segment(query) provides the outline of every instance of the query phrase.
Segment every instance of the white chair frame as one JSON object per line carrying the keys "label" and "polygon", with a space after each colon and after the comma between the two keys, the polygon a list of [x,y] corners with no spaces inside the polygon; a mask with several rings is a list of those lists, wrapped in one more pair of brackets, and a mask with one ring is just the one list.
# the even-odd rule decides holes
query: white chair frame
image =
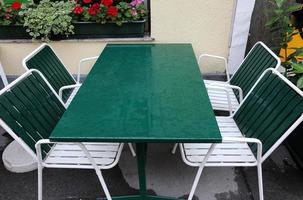
{"label": "white chair frame", "polygon": [[8,85],[8,81],[5,73],[2,65],[0,61],[0,74],[2,81],[5,87],[6,86]]}
{"label": "white chair frame", "polygon": [[[222,137],[222,143],[216,144],[179,144],[180,150],[181,155],[184,162],[189,166],[198,167],[198,171],[195,177],[188,200],[192,199],[195,191],[203,170],[205,166],[228,167],[246,167],[257,166],[258,179],[259,195],[259,200],[264,200],[263,191],[262,164],[270,155],[289,135],[303,120],[303,112],[301,115],[288,129],[269,149],[263,156],[262,153],[262,143],[259,139],[253,138],[248,138],[243,135],[237,127],[236,123],[233,121],[233,117],[237,111],[231,116],[223,117],[216,117],[220,130]],[[235,149],[239,145],[246,145],[249,143],[255,143],[257,146],[257,153],[256,158],[253,153],[248,146],[243,154],[243,148],[235,151],[231,154],[236,154],[240,157],[242,155],[243,160],[237,160],[237,162],[232,162],[229,160],[224,161],[224,155],[218,156],[218,160],[212,159],[212,153],[215,151],[220,152],[220,146],[224,149],[230,148],[231,149]],[[199,161],[194,162],[188,159],[186,154],[185,145],[195,145],[199,146],[198,149],[204,148],[204,152]],[[267,69],[262,74],[249,92],[246,97],[248,97],[257,84],[266,73],[270,71],[275,74],[301,96],[303,97],[303,92],[299,89],[283,76],[277,70],[273,69]],[[177,146],[175,145],[172,151],[174,155],[177,147]],[[245,97],[240,106],[245,102],[246,98]],[[225,150],[221,150],[223,152]]]}
{"label": "white chair frame", "polygon": [[[208,54],[201,54],[199,57],[198,62],[200,67],[203,60],[207,57],[224,61],[224,65],[226,72],[227,77],[227,81],[222,81],[204,80],[204,82],[207,89],[210,85],[221,87],[227,89],[230,97],[226,96],[226,91],[220,91],[217,89],[214,95],[215,95],[214,100],[216,100],[221,103],[216,103],[219,104],[214,106],[221,110],[225,110],[227,99],[230,98],[229,100],[232,104],[227,105],[229,113],[232,114],[237,108],[243,100],[243,92],[241,88],[239,86],[230,84],[230,80],[231,81],[233,77],[230,78],[229,70],[228,67],[227,63],[227,59],[221,56],[212,55]],[[253,46],[249,52],[246,57],[249,56],[252,51],[255,47],[256,45],[261,44],[277,61],[277,65],[276,63],[275,69],[277,69],[280,67],[281,63],[280,59],[262,42],[260,41]],[[234,94],[233,89],[238,90],[239,94],[239,103],[238,101]],[[241,66],[245,60],[244,58],[243,60],[239,66]],[[235,72],[234,74],[238,73],[239,67]],[[211,87],[209,91],[210,93],[211,91]]]}
{"label": "white chair frame", "polygon": [[[41,139],[35,145],[37,154],[0,118],[0,126],[16,140],[25,150],[30,155],[38,162],[38,200],[42,200],[43,195],[42,194],[43,188],[42,179],[43,173],[43,168],[62,168],[85,169],[94,169],[100,182],[105,194],[107,199],[111,200],[112,199],[108,190],[101,172],[101,169],[109,169],[113,167],[118,163],[123,147],[123,143],[82,143],[78,142],[74,143],[70,143],[52,142],[48,139]],[[0,96],[7,91],[16,84],[34,72],[38,73],[64,107],[67,108],[67,107],[56,93],[49,83],[40,71],[33,69],[31,69],[19,77],[10,84],[0,91]],[[66,162],[66,159],[63,159],[63,162],[60,162],[61,157],[55,155],[55,152],[57,145],[63,145],[67,146],[68,153],[74,153],[81,154],[81,149],[84,155],[85,156],[81,155],[75,158],[74,154],[72,160],[75,161],[73,164],[70,162]],[[108,160],[104,159],[94,159],[94,157],[89,149],[91,144],[94,146],[93,152],[99,149],[97,148],[102,148],[103,154],[107,154],[107,152],[111,154],[115,151],[111,148],[107,151],[107,147],[115,146],[116,155],[112,162],[108,165]],[[41,148],[41,144],[55,144],[44,159],[43,158]]]}

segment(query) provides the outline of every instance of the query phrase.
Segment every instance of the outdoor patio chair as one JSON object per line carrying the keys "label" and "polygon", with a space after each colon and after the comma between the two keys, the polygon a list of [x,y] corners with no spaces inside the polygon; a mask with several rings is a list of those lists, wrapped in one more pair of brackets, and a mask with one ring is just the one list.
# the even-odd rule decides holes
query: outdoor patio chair
{"label": "outdoor patio chair", "polygon": [[263,200],[262,164],[270,155],[287,137],[303,120],[303,92],[299,89],[283,76],[276,69],[267,69],[258,80],[242,102],[238,110],[232,116],[226,117],[216,117],[217,121],[222,137],[222,143],[216,144],[211,144],[187,143],[179,144],[181,155],[183,160],[188,166],[199,167],[188,199],[191,200],[193,196],[204,166],[213,166],[230,167],[241,166],[245,167],[252,166],[257,166],[259,193],[259,199]]}
{"label": "outdoor patio chair", "polygon": [[[77,80],[75,80],[73,76],[68,72],[64,64],[56,54],[53,48],[49,44],[44,43],[23,59],[23,66],[27,69],[36,69],[40,71],[46,78],[54,89],[59,95],[60,97],[65,103],[68,106],[78,91],[81,85],[80,81],[81,69],[83,63],[90,61],[96,60],[99,56],[81,59],[79,63],[78,68]],[[131,152],[133,156],[137,156],[131,143],[128,143]]]}
{"label": "outdoor patio chair", "polygon": [[208,93],[213,109],[216,110],[229,111],[230,114],[236,110],[243,99],[247,94],[259,77],[266,69],[271,68],[275,68],[277,69],[280,65],[280,60],[265,44],[261,42],[257,42],[250,51],[245,58],[233,76],[230,79],[229,71],[227,67],[227,61],[225,57],[216,56],[205,54],[200,55],[199,60],[199,66],[205,57],[209,57],[215,59],[219,59],[224,60],[227,77],[227,82],[220,81],[208,80],[203,80],[207,88],[210,85],[222,87],[224,89],[212,88],[208,88]]}
{"label": "outdoor patio chair", "polygon": [[50,142],[49,137],[52,131],[63,114],[66,108],[66,106],[56,93],[42,74],[37,70],[29,70],[2,90],[0,92],[0,124],[32,157],[38,161],[38,199],[42,200],[42,172],[44,167],[49,168],[65,168],[88,169],[94,169],[98,177],[107,198],[111,199],[110,195],[100,170],[113,168],[117,163],[120,157],[123,146],[123,143],[58,143]]}
{"label": "outdoor patio chair", "polygon": [[79,89],[81,85],[80,80],[80,74],[82,65],[86,62],[96,60],[98,56],[94,57],[81,59],[79,63],[78,68],[77,80],[69,73],[63,63],[57,55],[54,50],[49,44],[44,43],[36,49],[23,59],[22,63],[26,70],[32,69],[36,69],[40,71],[46,78],[54,89],[59,95],[65,103],[68,106],[76,94]]}

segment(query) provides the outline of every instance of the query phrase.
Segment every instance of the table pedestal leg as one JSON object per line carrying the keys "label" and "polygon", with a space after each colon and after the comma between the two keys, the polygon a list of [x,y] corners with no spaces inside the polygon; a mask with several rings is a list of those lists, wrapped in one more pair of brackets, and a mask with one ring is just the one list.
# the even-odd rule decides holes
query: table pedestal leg
{"label": "table pedestal leg", "polygon": [[146,184],[146,171],[145,173],[146,167],[146,162],[147,144],[145,143],[136,143],[136,147],[137,161],[138,174],[139,178],[139,184],[140,194],[143,198],[144,197],[147,195]]}
{"label": "table pedestal leg", "polygon": [[[113,197],[111,198],[114,200],[184,200],[182,199],[172,198],[168,197],[164,197],[152,195],[148,195],[147,193],[146,184],[146,171],[145,173],[146,167],[146,161],[147,147],[147,143],[136,143],[136,151],[137,163],[139,182],[139,190],[140,194],[138,195],[125,196]],[[101,199],[104,200],[106,199]]]}

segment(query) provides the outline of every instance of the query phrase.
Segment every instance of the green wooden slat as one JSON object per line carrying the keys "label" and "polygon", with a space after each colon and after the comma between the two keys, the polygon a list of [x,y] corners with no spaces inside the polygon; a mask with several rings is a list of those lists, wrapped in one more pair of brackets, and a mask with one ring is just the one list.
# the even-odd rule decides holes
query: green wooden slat
{"label": "green wooden slat", "polygon": [[244,61],[236,72],[230,80],[231,84],[234,84],[238,82],[244,77],[245,77],[247,68],[249,69],[250,65],[251,67],[252,65],[255,60],[255,59],[261,51],[261,45],[257,45],[245,59]]}
{"label": "green wooden slat", "polygon": [[[27,107],[28,105],[29,109],[36,109],[36,107],[39,107],[44,106],[41,103],[32,93],[27,87],[26,85],[20,85],[20,91],[24,96],[24,101],[26,101],[28,102]],[[41,112],[39,109],[37,114],[41,116],[41,118],[45,120],[45,126],[49,127],[53,127],[56,123],[56,121],[51,113],[46,109],[49,112]]]}
{"label": "green wooden slat", "polygon": [[[11,91],[6,93],[7,100],[13,105],[15,109],[10,110],[15,111],[16,108],[22,117],[18,116],[20,118],[17,118],[18,122],[22,124],[26,124],[25,127],[27,131],[30,135],[32,139],[36,142],[41,139],[44,138],[48,138],[50,132],[47,131],[35,116],[32,111],[32,110],[27,109],[27,107],[23,104],[21,99],[16,98],[16,91],[15,93],[16,86],[13,91],[12,89]],[[47,152],[51,149],[50,148],[49,146],[45,145],[44,148]],[[15,114],[16,113],[12,114],[15,115]],[[23,121],[25,120],[26,122]]]}
{"label": "green wooden slat", "polygon": [[[30,75],[15,85],[9,90],[0,96],[0,116],[17,135],[22,138],[25,143],[35,152],[35,144],[38,140],[49,138],[50,134],[63,114],[65,110],[64,106],[60,102],[52,92],[43,79],[35,73]],[[50,150],[51,146],[49,145],[43,145],[42,147],[44,156]]]}
{"label": "green wooden slat", "polygon": [[[295,112],[294,111],[303,107],[303,105],[302,100],[299,102],[297,102],[296,107],[292,106],[289,109],[290,105],[286,106],[284,114],[279,116],[275,122],[268,127],[272,134],[270,135],[260,135],[259,138],[260,139],[262,140],[263,146],[263,152],[266,152],[280,137],[280,135],[274,133],[283,133],[289,128],[289,124],[293,124],[298,117],[297,113]],[[256,145],[251,145],[251,149],[254,151],[258,150],[257,149]],[[289,102],[292,103],[294,102]]]}
{"label": "green wooden slat", "polygon": [[45,62],[42,64],[35,59],[34,60],[30,60],[29,62],[32,67],[29,69],[34,69],[32,68],[38,69],[42,74],[46,74],[49,76],[47,77],[46,77],[52,86],[55,90],[57,93],[59,90],[61,85],[63,85],[63,84],[57,76],[56,78],[56,73],[54,73],[52,72],[50,67],[45,67],[42,69],[40,69],[37,67],[36,66],[46,65],[47,63]]}
{"label": "green wooden slat", "polygon": [[10,115],[6,108],[4,108],[1,102],[2,97],[0,97],[0,115],[1,119],[5,121],[8,126],[26,143],[31,149],[35,151],[35,143],[36,143],[32,138],[29,133],[27,133],[25,129],[18,124],[15,118],[12,117],[12,115]]}
{"label": "green wooden slat", "polygon": [[[241,128],[246,132],[246,136],[250,137],[251,136],[249,130],[251,127],[246,124],[251,121],[255,121],[261,118],[266,116],[267,117],[264,112],[267,108],[268,110],[266,103],[265,105],[263,104],[264,100],[255,98],[255,100],[250,100],[250,102],[247,107],[246,105],[247,110],[240,110],[246,113],[245,114],[244,117],[240,120],[239,121],[241,125]],[[268,86],[260,84],[261,87],[258,90],[260,95],[262,95],[267,96],[269,101],[275,100],[278,101],[281,99],[276,98],[277,92],[272,92],[272,91],[277,84],[278,83],[276,78],[276,81],[270,78],[274,78],[272,77],[268,77],[272,83],[269,88]],[[260,111],[259,113],[255,113],[254,110],[258,109],[257,108],[258,106]],[[272,105],[275,105],[274,101],[273,103],[272,101]],[[249,124],[252,125],[254,124]]]}
{"label": "green wooden slat", "polygon": [[[285,94],[281,95],[278,95],[276,99],[269,105],[266,103],[260,106],[267,107],[267,108],[262,111],[263,114],[258,117],[255,121],[255,123],[250,123],[248,127],[246,133],[247,131],[248,136],[257,137],[261,139],[263,139],[262,132],[264,130],[271,131],[270,126],[278,126],[279,122],[279,121],[285,113],[287,104],[291,100],[293,96],[285,92],[283,93]],[[252,130],[256,130],[254,132],[250,131]],[[284,95],[288,95],[286,96],[282,97]]]}
{"label": "green wooden slat", "polygon": [[[57,118],[62,115],[65,111],[65,108],[60,102],[55,95],[43,80],[40,76],[35,74],[35,72],[34,72],[32,77],[30,77],[28,78],[32,81],[32,85],[36,87],[39,92],[44,96],[45,95],[47,96],[47,100],[45,104],[51,106],[52,109],[56,110],[58,114]],[[37,79],[39,84],[35,84],[35,82]],[[39,94],[38,92],[37,94]]]}
{"label": "green wooden slat", "polygon": [[64,75],[64,72],[62,72],[61,68],[65,68],[64,67],[61,62],[58,62],[54,59],[58,58],[55,55],[50,52],[44,52],[46,51],[42,52],[41,53],[39,56],[39,61],[43,63],[47,63],[49,72],[47,72],[54,76],[54,79],[59,83],[63,85],[68,84],[70,83],[68,78],[70,78],[69,75],[70,74],[66,74],[69,76],[67,78],[65,73]]}
{"label": "green wooden slat", "polygon": [[[245,126],[246,122],[250,121],[251,118],[254,113],[255,112],[250,112],[258,100],[256,97],[255,99],[253,95],[249,95],[251,96],[248,96],[246,102],[245,101],[245,106],[241,106],[237,112],[235,113],[235,117],[238,118],[239,127],[242,128]],[[256,87],[254,91],[259,91],[260,94],[262,94],[265,89],[265,88],[261,82],[256,86]],[[264,76],[264,79],[269,77],[270,74],[269,73]],[[274,86],[275,84],[273,81],[272,85]],[[241,117],[237,117],[240,115],[241,115]],[[253,92],[252,94],[254,94]]]}
{"label": "green wooden slat", "polygon": [[[269,71],[261,80],[244,102],[235,114],[234,118],[240,130],[245,136],[259,139],[263,144],[263,154],[267,152],[271,147],[300,116],[303,112],[303,98],[276,75],[272,74]],[[257,147],[254,145],[250,145],[251,149],[255,152]]]}
{"label": "green wooden slat", "polygon": [[[39,84],[35,84],[35,79],[31,80],[33,78],[31,77],[28,78],[32,81],[30,81],[26,83],[28,88],[29,89],[31,90],[32,94],[38,98],[38,99],[49,98],[47,93],[42,89],[41,88],[41,87],[37,85]],[[56,107],[51,104],[53,104],[52,101],[43,101],[45,102],[40,102],[43,104],[55,121],[56,121],[58,120],[58,116],[64,112],[62,111]],[[35,88],[33,89],[30,88]]]}
{"label": "green wooden slat", "polygon": [[[242,67],[240,68],[242,73],[241,74],[237,74],[237,76],[232,80],[234,84],[243,85],[246,81],[248,79],[255,73],[259,71],[264,61],[264,59],[268,58],[267,54],[266,53],[260,44],[258,51],[253,51],[251,55],[247,58],[250,62]],[[249,73],[249,77],[248,75]]]}
{"label": "green wooden slat", "polygon": [[75,82],[73,78],[72,78],[67,70],[56,55],[55,54],[50,47],[46,46],[45,49],[45,56],[41,56],[41,58],[48,58],[48,60],[50,64],[58,75],[61,79],[61,81],[65,83],[65,85],[68,85],[75,84]]}
{"label": "green wooden slat", "polygon": [[264,70],[270,67],[276,66],[270,62],[271,58],[263,54],[261,57],[257,58],[257,62],[252,66],[260,66],[257,68],[250,67],[251,70],[247,72],[250,75],[245,77],[244,78],[240,83],[239,81],[238,85],[245,91],[243,91],[243,95],[246,96],[250,89],[257,80]]}
{"label": "green wooden slat", "polygon": [[[14,88],[14,94],[23,105],[20,106],[26,106],[25,110],[26,109],[32,113],[33,117],[42,127],[42,129],[48,132],[52,131],[53,128],[56,123],[49,114],[45,112],[43,106],[40,102],[38,98],[37,100],[32,94],[30,98],[26,96],[26,94],[23,90],[23,89],[26,90],[27,89],[25,85],[21,83],[17,86],[19,87]],[[48,135],[44,136],[46,137],[50,136]],[[33,103],[34,101],[35,103],[35,104]]]}
{"label": "green wooden slat", "polygon": [[[44,48],[39,51],[39,52],[26,62],[27,67],[30,69],[36,69],[42,72],[42,73],[50,83],[57,93],[58,93],[60,88],[67,85],[71,85],[76,83],[74,79],[72,78],[67,70],[52,50],[49,46],[45,46]],[[63,92],[63,99],[66,100],[70,95],[72,91],[72,89],[68,89]]]}
{"label": "green wooden slat", "polygon": [[[293,124],[298,117],[294,111],[296,109],[294,109],[291,111],[286,115],[285,116],[284,120],[281,120],[280,126],[278,128],[274,131],[284,133],[287,129],[289,127],[285,125],[292,124]],[[266,150],[270,148],[279,138],[279,136],[277,134],[270,137],[264,139],[264,143],[263,146],[264,150]],[[303,107],[303,103],[301,101],[296,108],[297,109],[299,109]]]}
{"label": "green wooden slat", "polygon": [[[245,59],[245,60],[238,70],[232,78],[230,82],[233,85],[239,86],[243,91],[243,96],[245,97],[246,95],[262,73],[263,73],[263,71],[269,68],[273,68],[276,66],[277,62],[275,58],[260,44],[258,44]],[[237,90],[234,90],[235,93],[237,98],[239,99],[239,94]]]}
{"label": "green wooden slat", "polygon": [[43,138],[44,138],[48,137],[47,132],[47,131],[39,119],[37,119],[37,115],[34,114],[32,109],[28,109],[28,107],[24,104],[23,103],[21,99],[18,99],[19,93],[15,90],[6,94],[6,96],[11,103],[15,106],[20,113],[24,113],[29,123],[32,124],[33,127],[35,127],[36,131],[40,133]]}
{"label": "green wooden slat", "polygon": [[[6,96],[3,96],[2,100],[1,98],[1,104],[9,113],[23,128],[27,131],[35,142],[36,142],[41,139],[43,139],[44,138],[40,135],[42,134],[37,133],[34,126],[28,121],[26,113],[21,113],[15,109],[14,105],[8,100]],[[28,142],[27,140],[26,143]]]}

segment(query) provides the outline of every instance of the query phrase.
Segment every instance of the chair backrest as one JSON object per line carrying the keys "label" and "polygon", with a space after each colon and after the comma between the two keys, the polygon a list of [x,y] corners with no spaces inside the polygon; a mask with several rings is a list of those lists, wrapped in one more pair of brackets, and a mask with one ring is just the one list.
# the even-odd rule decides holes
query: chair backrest
{"label": "chair backrest", "polygon": [[[68,72],[64,65],[55,53],[54,50],[47,44],[45,43],[36,49],[26,57],[23,60],[23,66],[27,69],[36,69],[40,71],[46,78],[58,94],[60,88],[67,85],[71,85],[76,84],[76,82],[72,75]],[[69,96],[71,92],[71,90],[65,90],[63,94],[63,99],[66,100]]]}
{"label": "chair backrest", "polygon": [[[243,96],[245,97],[254,84],[265,70],[269,68],[278,68],[281,64],[280,60],[265,44],[261,42],[257,42],[250,51],[245,58],[238,69],[235,73],[230,80],[230,84],[238,86],[243,90]],[[237,90],[234,91],[238,99],[239,99],[239,95]]]}
{"label": "chair backrest", "polygon": [[[233,117],[241,131],[245,136],[259,139],[263,145],[263,150],[262,155],[265,160],[270,154],[303,120],[303,92],[297,88],[297,87],[284,77],[275,69],[267,69],[262,75],[252,89],[245,98],[236,112],[235,112]],[[250,145],[251,149],[256,153],[256,145]]]}
{"label": "chair backrest", "polygon": [[[65,106],[53,89],[40,72],[35,70],[28,71],[13,82],[0,91],[0,125],[28,151],[32,150],[31,154],[35,152],[35,145],[38,140],[43,139],[48,139],[55,126],[65,111]],[[44,155],[50,150],[50,146],[43,146]]]}

